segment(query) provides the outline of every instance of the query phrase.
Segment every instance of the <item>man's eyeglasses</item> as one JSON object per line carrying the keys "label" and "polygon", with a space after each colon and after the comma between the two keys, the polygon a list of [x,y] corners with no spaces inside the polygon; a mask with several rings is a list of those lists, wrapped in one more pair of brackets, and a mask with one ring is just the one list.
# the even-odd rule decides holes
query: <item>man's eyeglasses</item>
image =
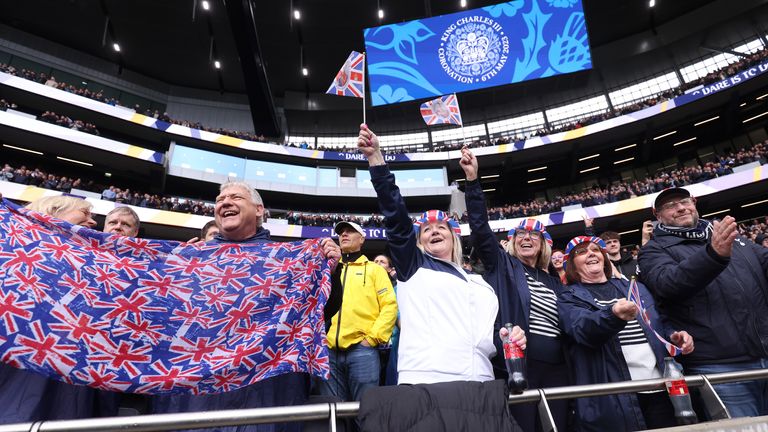
{"label": "man's eyeglasses", "polygon": [[677,201],[673,201],[667,202],[660,206],[660,210],[668,210],[676,208],[679,205],[687,206],[691,205],[694,201],[694,198],[690,197],[688,197]]}
{"label": "man's eyeglasses", "polygon": [[541,238],[541,233],[537,231],[517,230],[515,232],[515,237],[521,239],[525,238],[527,234],[533,240],[537,240]]}

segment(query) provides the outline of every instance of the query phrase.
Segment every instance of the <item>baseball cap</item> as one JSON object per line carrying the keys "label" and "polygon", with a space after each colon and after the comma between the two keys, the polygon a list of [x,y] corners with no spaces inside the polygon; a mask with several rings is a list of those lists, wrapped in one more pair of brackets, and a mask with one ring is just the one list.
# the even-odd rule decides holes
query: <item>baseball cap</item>
{"label": "baseball cap", "polygon": [[654,201],[653,210],[655,212],[662,202],[667,198],[671,196],[680,196],[686,198],[691,196],[690,192],[686,189],[677,187],[674,187],[665,189],[658,194]]}
{"label": "baseball cap", "polygon": [[341,234],[341,232],[344,228],[349,227],[359,233],[364,237],[366,237],[365,231],[363,229],[359,224],[353,222],[347,221],[343,221],[335,224],[334,230],[336,234]]}

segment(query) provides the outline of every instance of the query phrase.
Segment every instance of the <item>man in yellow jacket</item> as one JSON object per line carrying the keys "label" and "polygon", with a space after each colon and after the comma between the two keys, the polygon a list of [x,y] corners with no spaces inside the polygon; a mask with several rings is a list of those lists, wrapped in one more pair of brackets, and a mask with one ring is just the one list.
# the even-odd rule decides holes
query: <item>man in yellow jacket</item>
{"label": "man in yellow jacket", "polygon": [[345,401],[359,401],[364,391],[378,385],[381,366],[377,346],[389,341],[397,315],[397,305],[394,291],[388,275],[382,267],[369,260],[360,252],[365,239],[365,232],[358,224],[351,222],[339,222],[334,229],[339,236],[339,243],[342,251],[341,270],[342,301],[340,310],[331,318],[331,323],[327,333],[331,374],[330,379],[320,385],[320,394],[334,395]]}

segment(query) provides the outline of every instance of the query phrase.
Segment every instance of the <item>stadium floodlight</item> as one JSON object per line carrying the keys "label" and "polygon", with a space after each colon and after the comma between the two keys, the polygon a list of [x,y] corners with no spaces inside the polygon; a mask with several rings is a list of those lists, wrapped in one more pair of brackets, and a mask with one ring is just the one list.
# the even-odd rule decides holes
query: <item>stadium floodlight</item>
{"label": "stadium floodlight", "polygon": [[210,5],[209,1],[205,0],[203,0],[201,3],[203,9],[207,11],[210,10]]}
{"label": "stadium floodlight", "polygon": [[301,18],[301,13],[299,9],[294,9],[293,14],[295,20],[300,20]]}
{"label": "stadium floodlight", "polygon": [[214,63],[214,67],[217,69],[221,69],[221,64],[219,60],[215,60]]}
{"label": "stadium floodlight", "polygon": [[115,42],[112,46],[115,52],[121,52],[121,48],[119,44]]}
{"label": "stadium floodlight", "polygon": [[460,7],[462,8],[466,8],[467,6],[467,1],[465,0],[460,0]]}
{"label": "stadium floodlight", "polygon": [[302,75],[304,76],[308,76],[308,68],[304,67],[302,69]]}

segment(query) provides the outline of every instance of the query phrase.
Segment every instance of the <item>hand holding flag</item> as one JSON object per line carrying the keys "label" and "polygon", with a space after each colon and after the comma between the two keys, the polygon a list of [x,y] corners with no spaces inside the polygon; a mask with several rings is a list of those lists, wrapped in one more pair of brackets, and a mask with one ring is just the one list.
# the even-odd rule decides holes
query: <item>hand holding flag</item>
{"label": "hand holding flag", "polygon": [[[653,332],[657,339],[662,342],[665,347],[668,354],[673,357],[683,354],[688,354],[693,351],[693,341],[691,336],[686,332],[677,332],[671,335],[671,339],[682,347],[678,347],[665,339],[652,327],[650,318],[647,313],[642,300],[636,278],[633,276],[631,280],[627,296],[627,300],[636,304],[639,310],[642,319]],[[688,346],[685,342],[689,342]]]}

